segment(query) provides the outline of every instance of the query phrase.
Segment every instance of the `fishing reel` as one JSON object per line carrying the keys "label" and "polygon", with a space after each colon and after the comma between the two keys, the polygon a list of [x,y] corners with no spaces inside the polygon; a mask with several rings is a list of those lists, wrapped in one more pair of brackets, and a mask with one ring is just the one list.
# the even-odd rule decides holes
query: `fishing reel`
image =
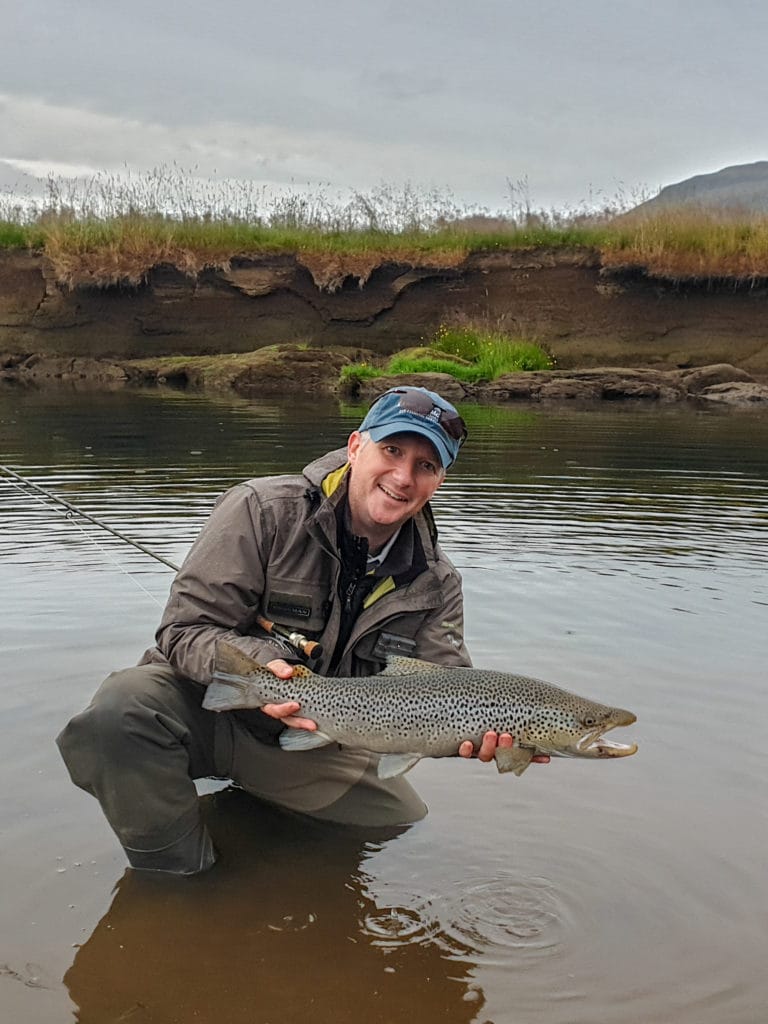
{"label": "fishing reel", "polygon": [[276,637],[293,648],[298,655],[312,661],[322,656],[323,651],[321,645],[315,641],[309,639],[299,632],[287,629],[257,614],[255,622],[267,633]]}

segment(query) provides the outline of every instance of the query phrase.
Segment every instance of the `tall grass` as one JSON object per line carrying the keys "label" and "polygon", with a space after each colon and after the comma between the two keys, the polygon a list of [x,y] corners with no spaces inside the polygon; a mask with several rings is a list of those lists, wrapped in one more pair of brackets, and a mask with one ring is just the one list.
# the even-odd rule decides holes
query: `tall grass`
{"label": "tall grass", "polygon": [[209,266],[226,267],[233,258],[276,253],[296,254],[325,286],[335,286],[349,273],[364,281],[374,267],[388,261],[439,267],[456,266],[471,253],[535,248],[591,250],[606,267],[636,269],[654,276],[683,280],[719,278],[750,280],[768,277],[768,215],[736,211],[713,213],[690,207],[647,213],[630,210],[639,197],[617,196],[606,202],[591,201],[574,210],[536,210],[528,198],[526,181],[510,184],[510,207],[502,213],[459,204],[450,193],[388,184],[367,192],[329,194],[328,190],[289,190],[276,194],[257,184],[229,179],[204,181],[175,165],[144,174],[104,174],[76,181],[49,177],[43,198],[0,195],[0,247],[41,249],[48,255],[60,282],[73,286],[140,282],[152,266],[165,261],[192,275]]}

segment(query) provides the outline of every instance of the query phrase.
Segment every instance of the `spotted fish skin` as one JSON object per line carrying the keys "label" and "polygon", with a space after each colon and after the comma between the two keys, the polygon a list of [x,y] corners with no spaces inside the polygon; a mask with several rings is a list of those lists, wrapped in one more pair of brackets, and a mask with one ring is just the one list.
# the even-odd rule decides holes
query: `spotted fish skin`
{"label": "spotted fish skin", "polygon": [[403,657],[393,657],[380,674],[356,678],[321,677],[303,666],[295,666],[292,678],[282,680],[226,642],[219,642],[213,682],[208,686],[202,706],[215,712],[260,707],[268,703],[299,701],[302,715],[318,723],[316,732],[288,728],[280,737],[281,746],[290,750],[308,749],[333,742],[383,755],[379,770],[382,777],[401,773],[422,757],[455,756],[462,741],[471,739],[477,747],[488,730],[510,733],[515,739],[514,747],[497,749],[498,770],[522,774],[535,754],[596,758],[627,756],[637,750],[636,744],[624,745],[603,739],[609,729],[634,723],[633,713],[583,698],[543,681],[524,676],[474,668],[450,668]]}

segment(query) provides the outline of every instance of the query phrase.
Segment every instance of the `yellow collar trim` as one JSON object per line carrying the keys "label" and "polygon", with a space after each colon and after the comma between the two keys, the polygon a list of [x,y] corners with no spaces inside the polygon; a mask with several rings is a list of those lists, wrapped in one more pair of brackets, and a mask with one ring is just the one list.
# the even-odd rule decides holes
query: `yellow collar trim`
{"label": "yellow collar trim", "polygon": [[386,594],[395,589],[395,583],[393,577],[389,576],[381,581],[381,582],[366,598],[363,603],[363,608],[366,609]]}
{"label": "yellow collar trim", "polygon": [[346,463],[345,465],[330,473],[323,479],[321,487],[325,497],[330,497],[340,485],[344,477],[350,468],[350,464]]}

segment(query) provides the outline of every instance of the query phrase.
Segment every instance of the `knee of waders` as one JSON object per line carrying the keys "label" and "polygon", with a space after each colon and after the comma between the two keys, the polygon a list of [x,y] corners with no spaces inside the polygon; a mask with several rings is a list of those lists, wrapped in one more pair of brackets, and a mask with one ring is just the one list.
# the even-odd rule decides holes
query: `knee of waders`
{"label": "knee of waders", "polygon": [[162,697],[156,679],[157,671],[147,673],[145,665],[112,673],[105,681],[84,710],[72,718],[59,735],[56,741],[74,784],[92,792],[92,783],[95,773],[101,773],[110,762],[121,761],[134,752],[137,742],[146,741],[158,728],[158,714],[163,708]]}

